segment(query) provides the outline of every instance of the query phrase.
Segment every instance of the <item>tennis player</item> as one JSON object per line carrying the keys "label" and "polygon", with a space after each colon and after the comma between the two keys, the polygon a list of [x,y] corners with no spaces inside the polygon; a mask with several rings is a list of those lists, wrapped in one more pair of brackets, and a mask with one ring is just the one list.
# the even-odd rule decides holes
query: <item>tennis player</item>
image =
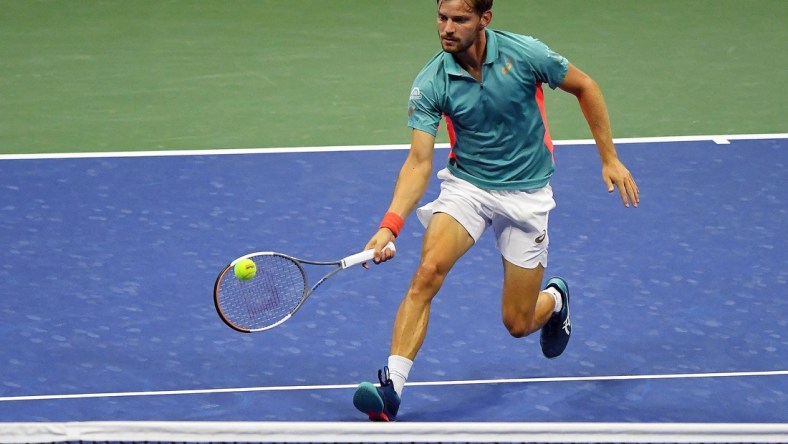
{"label": "tennis player", "polygon": [[487,228],[492,227],[503,262],[502,322],[513,337],[522,337],[540,331],[541,352],[550,359],[563,353],[571,334],[569,287],[562,277],[552,277],[542,286],[548,254],[548,214],[555,205],[549,181],[554,169],[553,148],[545,119],[542,84],[574,94],[597,145],[602,165],[602,177],[610,193],[617,187],[624,206],[638,206],[639,190],[631,174],[618,157],[613,142],[606,105],[598,85],[589,76],[535,38],[487,28],[492,18],[492,0],[438,0],[437,25],[442,51],[432,58],[416,77],[409,97],[408,124],[412,129],[411,149],[400,171],[387,214],[366,247],[375,249],[375,263],[390,259],[395,254],[382,248],[397,237],[406,217],[413,212],[424,193],[431,176],[435,137],[442,115],[451,124],[453,145],[447,166],[438,172],[442,188],[436,200],[418,209],[417,216],[426,227],[420,262],[396,315],[388,364],[378,371],[379,387],[368,382],[360,383],[354,395],[354,406],[375,421],[396,421],[402,392],[415,358],[425,338],[432,301],[455,262],[469,250]]}

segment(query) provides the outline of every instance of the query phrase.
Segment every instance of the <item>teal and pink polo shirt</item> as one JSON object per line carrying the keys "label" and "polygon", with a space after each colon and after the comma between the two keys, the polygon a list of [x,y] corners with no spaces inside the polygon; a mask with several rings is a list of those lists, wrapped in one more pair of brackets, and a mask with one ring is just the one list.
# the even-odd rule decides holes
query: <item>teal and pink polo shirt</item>
{"label": "teal and pink polo shirt", "polygon": [[486,29],[487,47],[481,82],[475,79],[456,63],[452,55],[442,51],[430,60],[416,77],[410,94],[408,112],[408,124],[411,128],[436,135],[441,117],[445,115],[451,128],[452,150],[447,167],[453,175],[468,181],[483,189],[504,190],[523,190],[541,188],[547,184],[554,169],[553,150],[545,117],[542,84],[554,89],[563,82],[569,66],[568,60],[551,50],[543,43],[535,38],[508,32]]}

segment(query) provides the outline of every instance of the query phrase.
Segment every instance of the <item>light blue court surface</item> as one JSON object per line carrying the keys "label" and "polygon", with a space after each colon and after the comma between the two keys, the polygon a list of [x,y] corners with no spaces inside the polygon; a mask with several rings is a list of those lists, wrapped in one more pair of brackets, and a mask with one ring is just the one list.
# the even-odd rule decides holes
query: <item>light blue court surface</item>
{"label": "light blue court surface", "polygon": [[[142,420],[191,421],[366,421],[350,404],[355,384],[376,378],[376,370],[385,363],[393,315],[418,259],[422,229],[412,217],[398,240],[398,258],[379,267],[349,269],[323,284],[295,317],[275,330],[245,336],[222,324],[211,302],[215,276],[232,258],[256,250],[277,250],[308,259],[333,260],[362,249],[387,207],[398,168],[407,153],[402,150],[46,159],[0,159],[0,277],[3,286],[0,307],[0,417],[4,422]],[[617,196],[606,194],[594,146],[563,145],[556,147],[557,171],[552,182],[558,206],[551,215],[551,251],[548,275],[564,275],[572,289],[573,337],[564,355],[552,361],[541,357],[537,335],[519,340],[509,337],[500,321],[500,259],[488,234],[459,262],[434,304],[429,334],[406,387],[400,417],[403,422],[634,422],[788,423],[788,145],[785,138],[754,140],[620,143],[619,152],[638,180],[643,201],[638,209],[624,209]],[[444,163],[446,149],[436,150],[436,168]],[[432,181],[427,198],[437,195],[438,182]]]}

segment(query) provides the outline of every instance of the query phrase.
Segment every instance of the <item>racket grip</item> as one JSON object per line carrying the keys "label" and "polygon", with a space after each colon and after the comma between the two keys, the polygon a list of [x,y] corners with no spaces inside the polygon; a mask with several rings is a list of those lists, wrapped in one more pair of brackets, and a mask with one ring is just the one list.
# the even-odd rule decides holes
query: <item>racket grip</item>
{"label": "racket grip", "polygon": [[[374,257],[374,249],[370,249],[347,257],[341,260],[341,265],[342,269],[347,268],[372,260]],[[384,250],[388,249],[395,252],[396,250],[394,243],[390,242],[384,247]]]}

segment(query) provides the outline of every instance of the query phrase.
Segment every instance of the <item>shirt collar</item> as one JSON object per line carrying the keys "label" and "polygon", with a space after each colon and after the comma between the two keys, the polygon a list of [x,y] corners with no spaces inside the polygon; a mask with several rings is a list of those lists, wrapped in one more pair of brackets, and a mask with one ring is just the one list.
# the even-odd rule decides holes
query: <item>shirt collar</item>
{"label": "shirt collar", "polygon": [[[499,56],[497,37],[495,33],[486,28],[485,27],[486,45],[485,65],[493,63]],[[465,72],[455,60],[451,54],[444,52],[443,55],[444,68],[449,75],[461,76],[465,74]]]}

